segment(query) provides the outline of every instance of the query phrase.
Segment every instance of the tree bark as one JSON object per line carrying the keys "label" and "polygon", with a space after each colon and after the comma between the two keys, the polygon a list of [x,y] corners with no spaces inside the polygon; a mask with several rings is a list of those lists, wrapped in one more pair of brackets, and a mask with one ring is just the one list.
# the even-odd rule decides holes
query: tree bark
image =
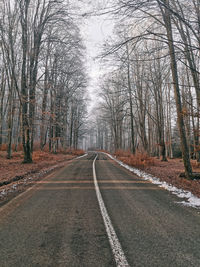
{"label": "tree bark", "polygon": [[171,63],[171,70],[173,81],[175,99],[176,103],[178,126],[179,126],[179,130],[181,141],[181,146],[183,161],[184,162],[185,174],[188,179],[192,179],[192,170],[187,142],[186,137],[184,122],[183,118],[182,107],[180,92],[177,66],[175,52],[173,37],[171,21],[171,15],[169,9],[169,0],[164,0],[165,4],[168,7],[164,8],[163,17],[164,20],[167,33],[168,46],[169,48]]}

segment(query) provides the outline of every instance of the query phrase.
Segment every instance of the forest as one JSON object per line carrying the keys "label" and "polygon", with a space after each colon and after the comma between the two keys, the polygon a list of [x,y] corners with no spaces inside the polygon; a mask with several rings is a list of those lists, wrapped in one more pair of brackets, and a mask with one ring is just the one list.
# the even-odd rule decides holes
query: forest
{"label": "forest", "polygon": [[3,0],[0,4],[0,38],[1,42],[0,53],[0,144],[1,150],[7,150],[7,158],[12,158],[12,152],[23,148],[24,158],[23,163],[32,163],[32,154],[35,148],[43,150],[46,146],[50,152],[56,153],[61,146],[64,149],[71,147],[77,149],[79,140],[85,131],[84,125],[87,115],[87,111],[86,107],[87,97],[86,89],[87,85],[87,76],[84,64],[84,57],[85,49],[77,20],[73,15],[73,6],[66,1],[58,0]]}
{"label": "forest", "polygon": [[93,145],[105,150],[113,151],[122,150],[130,150],[133,154],[138,151],[153,156],[161,157],[162,161],[167,161],[167,158],[183,157],[186,177],[192,177],[191,158],[200,161],[199,132],[199,125],[200,85],[199,81],[200,39],[200,2],[196,0],[155,0],[151,1],[137,0],[133,1],[119,0],[100,11],[111,13],[115,21],[114,37],[106,42],[101,57],[112,70],[101,78],[99,95],[98,114],[94,119],[92,128],[90,132],[90,138]]}
{"label": "forest", "polygon": [[150,266],[179,267],[200,266],[200,0],[0,0],[0,266],[85,267],[113,267]]}
{"label": "forest", "polygon": [[[61,0],[8,0],[1,2],[0,27],[1,43],[0,58],[0,150],[6,150],[8,159],[12,158],[13,151],[23,150],[23,163],[31,163],[34,149],[45,150],[54,153],[60,150],[83,148],[83,137],[88,147],[113,152],[121,150],[129,151],[133,154],[138,152],[147,154],[152,157],[161,157],[162,162],[169,158],[183,157],[186,178],[193,178],[191,160],[200,161],[199,129],[200,81],[199,83],[200,9],[199,0],[122,0],[93,3],[89,4],[91,12],[77,16],[78,12],[72,2]],[[81,29],[82,19],[93,16],[100,16],[107,14],[114,23],[114,33],[105,42],[98,57],[102,62],[106,72],[99,78],[95,109],[88,115],[88,75],[85,63],[87,53]]]}

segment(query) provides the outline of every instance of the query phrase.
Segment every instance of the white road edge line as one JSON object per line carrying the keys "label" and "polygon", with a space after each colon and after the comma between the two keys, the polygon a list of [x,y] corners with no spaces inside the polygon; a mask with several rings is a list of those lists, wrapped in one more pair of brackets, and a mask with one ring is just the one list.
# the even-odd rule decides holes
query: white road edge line
{"label": "white road edge line", "polygon": [[77,157],[74,159],[79,159],[84,157],[88,155],[88,153],[85,153],[84,155]]}
{"label": "white road edge line", "polygon": [[172,185],[164,181],[162,181],[157,177],[145,172],[141,170],[124,163],[113,156],[107,153],[103,152],[100,152],[106,155],[111,159],[118,163],[121,166],[135,174],[139,177],[145,181],[148,181],[155,185],[168,191],[175,195],[183,201],[179,202],[180,201],[174,202],[180,204],[181,204],[188,207],[192,207],[198,209],[200,209],[200,197],[195,196],[191,191],[182,189]]}
{"label": "white road edge line", "polygon": [[122,248],[115,231],[112,225],[111,220],[109,216],[102,197],[98,184],[96,175],[95,164],[95,163],[98,156],[97,154],[93,162],[93,176],[95,188],[96,193],[100,209],[101,212],[108,237],[111,247],[116,263],[117,267],[129,267],[130,265],[128,263]]}

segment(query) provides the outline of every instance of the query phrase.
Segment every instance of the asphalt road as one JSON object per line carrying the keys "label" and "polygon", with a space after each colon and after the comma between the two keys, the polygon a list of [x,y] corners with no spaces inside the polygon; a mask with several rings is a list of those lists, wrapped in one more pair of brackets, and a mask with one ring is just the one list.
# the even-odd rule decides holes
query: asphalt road
{"label": "asphalt road", "polygon": [[[0,208],[0,267],[15,266],[23,267],[42,266],[97,267],[116,266],[115,257],[118,252],[114,251],[103,219],[94,184],[93,169],[93,162],[96,156],[94,152],[89,155],[66,164],[66,167],[50,175],[27,191]],[[199,210],[183,206],[177,203],[179,199],[170,193],[146,181],[142,180],[110,159],[105,154],[98,154],[95,166],[97,181],[108,216],[129,266],[200,266],[200,215]]]}

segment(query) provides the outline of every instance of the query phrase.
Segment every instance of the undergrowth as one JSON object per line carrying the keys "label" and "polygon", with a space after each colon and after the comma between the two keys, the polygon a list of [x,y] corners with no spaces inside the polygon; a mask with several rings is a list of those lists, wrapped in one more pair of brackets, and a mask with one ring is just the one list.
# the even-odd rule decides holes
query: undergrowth
{"label": "undergrowth", "polygon": [[117,150],[114,155],[119,159],[126,164],[127,164],[134,167],[144,168],[147,166],[153,166],[155,165],[155,161],[153,157],[148,156],[148,154],[144,152],[144,153],[138,151],[134,154],[133,154],[129,151]]}
{"label": "undergrowth", "polygon": [[[45,147],[43,151],[40,150],[38,146],[34,146],[35,149],[32,155],[32,158],[34,162],[36,162],[44,160],[52,160],[55,158],[55,154],[49,152],[47,147]],[[64,154],[62,155],[76,156],[80,156],[84,154],[85,153],[83,150],[79,149],[75,149],[71,148],[65,149],[59,148],[61,149],[58,149],[56,154],[59,155]],[[15,152],[15,147],[13,144],[12,149],[12,159],[23,159],[24,155],[23,154],[22,144],[17,147],[17,152]],[[7,144],[4,144],[0,146],[0,157],[2,158],[6,158],[7,152],[6,154],[7,148]]]}

